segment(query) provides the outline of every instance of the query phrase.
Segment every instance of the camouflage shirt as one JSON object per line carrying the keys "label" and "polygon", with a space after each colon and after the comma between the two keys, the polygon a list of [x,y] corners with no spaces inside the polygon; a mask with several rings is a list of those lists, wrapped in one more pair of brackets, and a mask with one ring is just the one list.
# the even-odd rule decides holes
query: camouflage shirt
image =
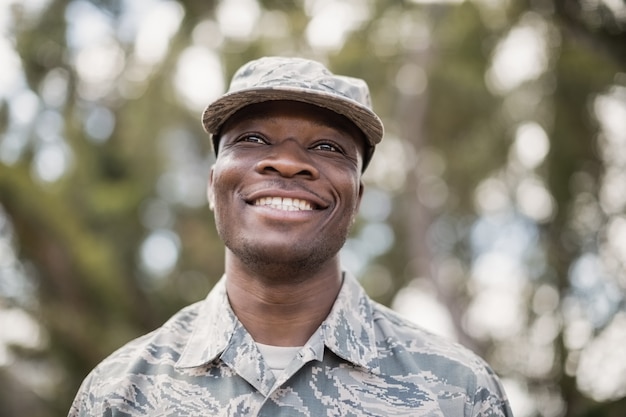
{"label": "camouflage shirt", "polygon": [[84,381],[69,412],[69,416],[321,416],[445,416],[450,417],[491,416],[508,417],[512,415],[501,385],[491,369],[478,357],[464,348],[424,331],[369,298],[355,279],[345,273],[344,284],[328,317],[278,378],[270,370],[252,338],[229,307],[223,278],[204,300],[181,310],[159,329],[127,344],[97,366]]}

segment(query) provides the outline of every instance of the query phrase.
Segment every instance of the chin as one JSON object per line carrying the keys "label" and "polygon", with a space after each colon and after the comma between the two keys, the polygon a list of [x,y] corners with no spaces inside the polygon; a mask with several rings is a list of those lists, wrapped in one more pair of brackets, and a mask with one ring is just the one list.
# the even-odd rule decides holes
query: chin
{"label": "chin", "polygon": [[334,246],[305,244],[299,245],[290,245],[286,244],[272,245],[248,242],[238,247],[228,247],[235,256],[251,269],[256,270],[289,271],[289,273],[306,272],[310,272],[320,268],[336,257],[340,249],[343,244]]}

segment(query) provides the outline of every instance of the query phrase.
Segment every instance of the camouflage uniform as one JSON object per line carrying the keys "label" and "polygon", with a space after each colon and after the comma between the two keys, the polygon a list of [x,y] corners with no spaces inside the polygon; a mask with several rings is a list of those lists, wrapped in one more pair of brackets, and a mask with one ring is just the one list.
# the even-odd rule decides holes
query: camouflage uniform
{"label": "camouflage uniform", "polygon": [[344,273],[344,283],[329,316],[278,378],[272,373],[252,338],[233,313],[227,298],[223,278],[204,300],[181,310],[159,329],[128,344],[103,361],[85,380],[71,408],[69,416],[309,416],[449,416],[492,416],[507,417],[512,415],[504,393],[494,372],[479,358],[464,348],[427,333],[369,298],[355,279]]}

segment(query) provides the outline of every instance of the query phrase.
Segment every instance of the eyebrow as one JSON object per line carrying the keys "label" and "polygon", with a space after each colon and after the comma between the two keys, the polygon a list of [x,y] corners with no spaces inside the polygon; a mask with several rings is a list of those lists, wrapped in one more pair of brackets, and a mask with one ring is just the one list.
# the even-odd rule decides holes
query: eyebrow
{"label": "eyebrow", "polygon": [[360,130],[348,120],[345,120],[341,118],[337,118],[336,122],[330,122],[326,121],[326,118],[311,121],[314,125],[322,127],[331,128],[331,129],[340,130],[348,134],[352,135],[350,131],[356,129],[356,132]]}
{"label": "eyebrow", "polygon": [[[352,122],[344,116],[334,112],[332,118],[324,117],[323,116],[315,119],[309,119],[309,122],[316,126],[327,128],[339,131],[352,137],[353,137],[355,133],[360,137],[365,134]],[[254,122],[255,121],[262,121],[273,117],[262,113],[256,113],[249,115],[242,119],[242,121],[247,120]]]}

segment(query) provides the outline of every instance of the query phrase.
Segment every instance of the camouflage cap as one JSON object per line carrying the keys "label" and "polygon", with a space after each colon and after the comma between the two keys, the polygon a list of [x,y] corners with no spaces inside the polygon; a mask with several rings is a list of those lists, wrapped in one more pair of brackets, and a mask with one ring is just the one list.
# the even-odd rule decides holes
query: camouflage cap
{"label": "camouflage cap", "polygon": [[265,57],[247,63],[234,74],[228,92],[209,105],[204,111],[202,119],[205,130],[213,136],[214,146],[216,153],[221,126],[240,109],[252,104],[275,100],[289,100],[303,102],[325,108],[344,116],[351,121],[363,132],[370,147],[364,157],[364,169],[371,158],[375,145],[381,141],[384,131],[383,125],[379,117],[373,112],[367,84],[361,79],[332,74],[325,66],[318,62],[300,58],[278,57]]}

